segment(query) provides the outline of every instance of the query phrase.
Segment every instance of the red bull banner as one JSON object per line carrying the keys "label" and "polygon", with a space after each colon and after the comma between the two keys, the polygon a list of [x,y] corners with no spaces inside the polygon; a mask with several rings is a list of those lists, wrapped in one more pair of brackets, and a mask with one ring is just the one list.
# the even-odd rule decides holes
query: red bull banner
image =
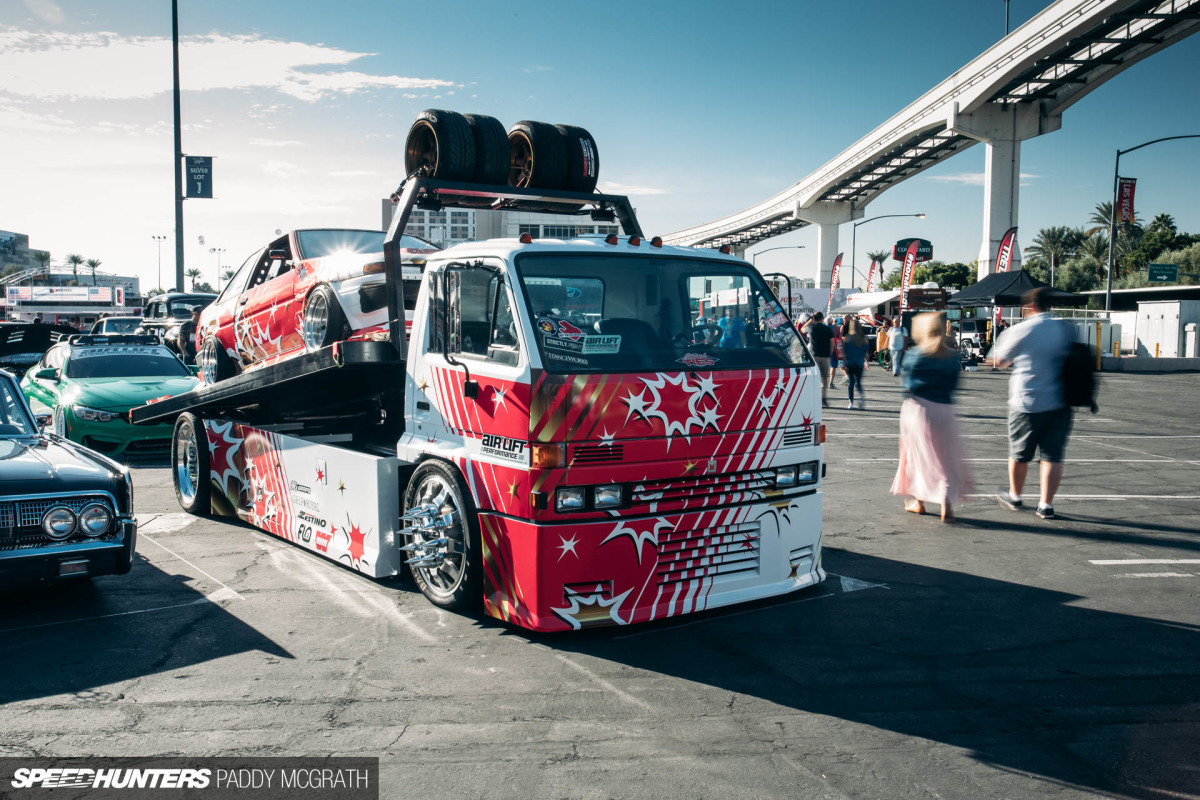
{"label": "red bull banner", "polygon": [[1117,221],[1124,223],[1133,223],[1135,218],[1134,203],[1134,197],[1136,186],[1136,178],[1119,178],[1118,184],[1117,207]]}
{"label": "red bull banner", "polygon": [[868,293],[872,291],[876,267],[878,262],[873,259],[868,270],[865,292]]}
{"label": "red bull banner", "polygon": [[831,312],[833,299],[838,286],[840,275],[840,265],[842,260],[843,254],[839,253],[835,259],[833,266],[831,275],[829,296],[826,313],[827,315]]}
{"label": "red bull banner", "polygon": [[919,240],[914,240],[908,247],[904,258],[901,277],[901,304],[900,308],[901,314],[908,310],[908,295],[910,286],[918,255],[919,244]]}
{"label": "red bull banner", "polygon": [[1009,271],[1013,252],[1015,247],[1017,227],[1015,226],[1007,231],[1001,241],[997,254],[994,271],[998,273]]}

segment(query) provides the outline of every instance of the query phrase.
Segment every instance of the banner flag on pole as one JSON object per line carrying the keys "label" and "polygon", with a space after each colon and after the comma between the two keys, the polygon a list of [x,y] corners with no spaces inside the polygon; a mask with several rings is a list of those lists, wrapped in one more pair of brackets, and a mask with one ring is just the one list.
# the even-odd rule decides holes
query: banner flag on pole
{"label": "banner flag on pole", "polygon": [[1015,226],[1007,231],[1001,241],[997,254],[995,264],[995,273],[1008,272],[1012,260],[1012,256],[1015,246],[1017,227]]}
{"label": "banner flag on pole", "polygon": [[920,241],[915,239],[908,247],[904,258],[901,279],[901,301],[900,310],[901,314],[908,310],[908,294],[917,258]]}
{"label": "banner flag on pole", "polygon": [[1136,186],[1136,178],[1119,178],[1118,195],[1117,220],[1122,223],[1133,223],[1135,218],[1134,203],[1134,197]]}
{"label": "banner flag on pole", "polygon": [[865,291],[867,293],[871,292],[872,288],[877,261],[873,259],[871,262],[868,272]]}
{"label": "banner flag on pole", "polygon": [[830,291],[826,314],[831,313],[834,294],[838,287],[840,272],[840,266],[843,256],[840,252],[835,259],[832,270],[830,286]]}

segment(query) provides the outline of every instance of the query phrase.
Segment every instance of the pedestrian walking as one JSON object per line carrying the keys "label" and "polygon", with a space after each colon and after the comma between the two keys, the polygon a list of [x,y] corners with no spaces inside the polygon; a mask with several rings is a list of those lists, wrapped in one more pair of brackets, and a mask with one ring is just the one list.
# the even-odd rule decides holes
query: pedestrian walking
{"label": "pedestrian walking", "polygon": [[865,409],[865,392],[862,385],[862,379],[869,347],[867,338],[862,332],[858,320],[853,318],[847,323],[847,334],[843,341],[844,361],[844,368],[847,378],[849,403],[847,407],[851,409],[855,408],[855,386],[859,392],[859,402],[857,408]]}
{"label": "pedestrian walking", "polygon": [[992,354],[998,368],[1013,367],[1009,383],[1009,485],[996,491],[999,502],[1012,511],[1023,507],[1022,495],[1029,463],[1037,450],[1040,455],[1040,497],[1036,512],[1043,519],[1054,518],[1053,499],[1061,483],[1066,446],[1072,426],[1072,410],[1065,400],[1062,373],[1074,336],[1068,324],[1049,315],[1049,298],[1045,288],[1038,287],[1022,295],[1022,313],[1025,321],[1004,331],[996,343]]}
{"label": "pedestrian walking", "polygon": [[891,494],[911,497],[904,507],[910,513],[925,514],[925,502],[941,504],[941,522],[948,523],[954,520],[952,504],[961,500],[971,491],[973,481],[969,465],[966,442],[952,402],[960,371],[957,354],[945,344],[945,327],[940,313],[926,312],[913,317],[913,342],[903,357],[902,385],[909,394],[902,403],[900,417],[899,464],[891,489]]}
{"label": "pedestrian walking", "polygon": [[830,360],[834,335],[833,329],[824,323],[824,312],[817,311],[811,318],[806,329],[813,355],[817,362],[821,378],[822,407],[827,407],[827,390],[830,386],[831,375]]}
{"label": "pedestrian walking", "polygon": [[897,377],[900,373],[901,362],[908,345],[908,332],[901,324],[901,319],[898,317],[893,320],[893,324],[888,337],[888,342],[892,357],[893,375]]}

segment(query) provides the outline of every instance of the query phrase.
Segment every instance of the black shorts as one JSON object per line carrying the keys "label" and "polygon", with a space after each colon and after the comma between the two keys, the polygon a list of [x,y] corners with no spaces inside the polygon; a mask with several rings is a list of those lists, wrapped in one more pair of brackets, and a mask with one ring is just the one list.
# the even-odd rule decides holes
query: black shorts
{"label": "black shorts", "polygon": [[1028,462],[1032,460],[1036,449],[1040,451],[1041,460],[1049,462],[1060,462],[1064,460],[1066,444],[1072,427],[1073,415],[1070,406],[1050,411],[1029,413],[1010,410],[1008,424],[1010,448],[1009,453],[1011,459],[1017,462]]}

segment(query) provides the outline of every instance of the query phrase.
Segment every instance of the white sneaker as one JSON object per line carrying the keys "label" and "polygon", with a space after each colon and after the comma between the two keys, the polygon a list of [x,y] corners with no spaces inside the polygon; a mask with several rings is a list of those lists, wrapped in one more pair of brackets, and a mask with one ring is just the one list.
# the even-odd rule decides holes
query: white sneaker
{"label": "white sneaker", "polygon": [[850,401],[848,404],[847,409],[851,409],[851,410],[855,408],[853,401]]}

